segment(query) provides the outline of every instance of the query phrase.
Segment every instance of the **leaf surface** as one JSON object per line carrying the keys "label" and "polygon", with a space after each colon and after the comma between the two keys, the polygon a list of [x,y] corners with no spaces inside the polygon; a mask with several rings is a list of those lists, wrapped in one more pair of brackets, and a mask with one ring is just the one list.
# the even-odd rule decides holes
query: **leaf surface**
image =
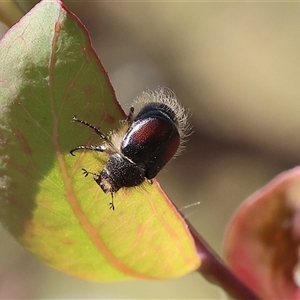
{"label": "leaf surface", "polygon": [[105,154],[93,152],[77,152],[76,157],[70,156],[69,151],[78,145],[101,144],[101,140],[87,127],[71,122],[73,114],[99,128],[105,133],[117,128],[124,114],[116,99],[108,77],[94,51],[85,28],[75,16],[69,12],[60,1],[41,1],[5,35],[0,44],[0,85],[1,89],[0,114],[0,217],[3,224],[17,239],[24,246],[52,267],[81,278],[96,281],[110,281],[128,278],[161,279],[178,277],[196,269],[200,264],[193,240],[184,221],[157,184],[146,183],[143,187],[118,192],[115,197],[115,211],[109,210],[108,204],[111,200],[111,196],[103,193],[91,176],[84,178],[81,168],[97,173],[102,169],[107,158]]}
{"label": "leaf surface", "polygon": [[300,299],[300,291],[297,278],[300,276],[296,273],[299,262],[300,226],[300,168],[298,167],[279,175],[265,187],[259,190],[243,203],[236,213],[227,231],[225,242],[225,252],[229,265],[237,276],[241,278],[244,282],[264,299]]}

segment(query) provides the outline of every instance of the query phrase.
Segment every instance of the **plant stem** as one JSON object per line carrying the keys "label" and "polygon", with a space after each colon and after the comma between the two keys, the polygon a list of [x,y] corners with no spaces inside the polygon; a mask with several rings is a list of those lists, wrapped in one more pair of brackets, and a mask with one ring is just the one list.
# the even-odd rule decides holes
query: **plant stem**
{"label": "plant stem", "polygon": [[199,256],[201,260],[201,265],[197,271],[203,276],[210,282],[219,286],[235,299],[239,299],[244,300],[248,299],[255,300],[260,300],[261,298],[257,295],[249,288],[238,278],[233,274],[219,257],[207,244],[193,226],[186,220],[185,220],[194,239],[197,251]]}

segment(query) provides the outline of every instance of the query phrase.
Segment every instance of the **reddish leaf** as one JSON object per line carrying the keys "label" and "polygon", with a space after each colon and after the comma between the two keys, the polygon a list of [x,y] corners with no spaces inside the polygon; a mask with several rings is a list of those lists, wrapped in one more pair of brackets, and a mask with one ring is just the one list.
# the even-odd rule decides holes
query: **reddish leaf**
{"label": "reddish leaf", "polygon": [[295,279],[295,272],[298,261],[298,257],[300,236],[300,169],[299,167],[281,174],[265,187],[258,191],[243,203],[230,224],[225,241],[225,252],[228,262],[235,273],[246,283],[263,298],[268,299],[300,299],[300,291]]}

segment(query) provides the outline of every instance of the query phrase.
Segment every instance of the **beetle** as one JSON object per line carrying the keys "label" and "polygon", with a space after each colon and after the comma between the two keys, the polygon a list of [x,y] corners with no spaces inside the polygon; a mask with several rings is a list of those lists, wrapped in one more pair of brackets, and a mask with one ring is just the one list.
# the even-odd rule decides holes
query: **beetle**
{"label": "beetle", "polygon": [[[190,131],[190,126],[188,114],[182,106],[178,102],[174,93],[170,90],[166,88],[160,88],[154,91],[148,91],[141,94],[133,104],[130,109],[127,118],[121,122],[119,129],[106,135],[97,128],[89,123],[74,116],[73,121],[85,125],[94,131],[104,142],[100,145],[80,145],[69,151],[74,157],[74,152],[78,150],[88,150],[108,153],[109,157],[104,168],[98,173],[90,172],[83,168],[83,172],[85,176],[92,174],[96,183],[100,186],[104,193],[110,193],[113,201],[109,203],[111,209],[114,210],[113,195],[122,188],[129,188],[139,186],[146,180],[151,181],[170,160],[181,152],[183,148]],[[141,106],[136,114],[135,111],[137,106]]]}

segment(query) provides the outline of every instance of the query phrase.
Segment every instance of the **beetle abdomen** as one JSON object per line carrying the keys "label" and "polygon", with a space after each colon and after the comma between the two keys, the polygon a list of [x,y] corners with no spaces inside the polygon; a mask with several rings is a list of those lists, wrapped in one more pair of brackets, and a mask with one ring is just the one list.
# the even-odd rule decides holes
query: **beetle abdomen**
{"label": "beetle abdomen", "polygon": [[180,144],[180,137],[177,128],[172,119],[170,119],[167,115],[159,114],[155,110],[155,114],[148,113],[149,116],[145,118],[145,115],[140,119],[135,120],[125,135],[121,145],[121,152],[132,161],[136,163],[145,165],[145,176],[149,179],[154,178],[157,174],[175,154]]}

